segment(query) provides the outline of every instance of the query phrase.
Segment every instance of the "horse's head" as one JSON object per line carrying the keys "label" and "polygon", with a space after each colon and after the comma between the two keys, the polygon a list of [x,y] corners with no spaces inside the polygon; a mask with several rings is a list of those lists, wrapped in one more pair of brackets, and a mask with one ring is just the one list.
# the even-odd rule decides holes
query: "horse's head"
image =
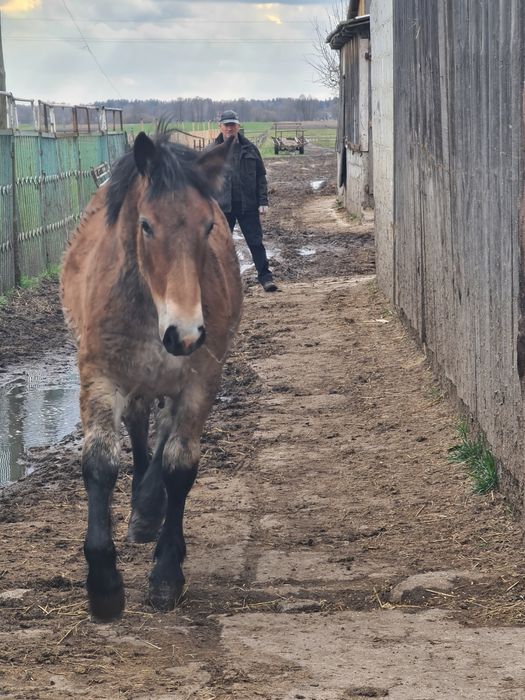
{"label": "horse's head", "polygon": [[137,183],[136,232],[138,263],[143,277],[150,290],[157,312],[160,338],[166,350],[173,355],[189,355],[204,343],[206,333],[201,298],[201,280],[210,239],[214,234],[214,227],[224,225],[223,219],[217,220],[218,211],[211,198],[220,180],[231,143],[216,147],[199,156],[193,151],[169,142],[165,139],[152,140],[144,133],[140,133],[135,140],[133,155],[139,178]]}

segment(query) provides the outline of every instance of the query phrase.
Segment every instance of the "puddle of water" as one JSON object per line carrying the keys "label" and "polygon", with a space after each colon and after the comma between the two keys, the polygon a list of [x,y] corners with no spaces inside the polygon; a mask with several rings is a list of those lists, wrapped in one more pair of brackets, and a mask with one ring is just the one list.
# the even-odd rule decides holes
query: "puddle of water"
{"label": "puddle of water", "polygon": [[[235,226],[233,234],[233,238],[235,242],[235,246],[240,265],[240,270],[241,274],[250,269],[255,267],[249,250],[241,233],[237,233],[237,226]],[[270,248],[266,248],[267,256],[270,259],[276,257],[279,252]]]}
{"label": "puddle of water", "polygon": [[68,356],[55,356],[47,355],[38,362],[30,363],[0,375],[0,486],[18,479],[26,473],[22,455],[28,448],[48,446],[58,442],[74,430],[79,420],[79,393],[78,374],[74,357]]}
{"label": "puddle of water", "polygon": [[310,185],[313,190],[318,190],[320,189],[326,184],[327,180],[325,179],[319,179],[321,180],[316,180],[310,181]]}
{"label": "puddle of water", "polygon": [[250,253],[238,224],[235,224],[232,235],[234,241],[238,259],[239,259],[240,269],[241,274],[254,266]]}
{"label": "puddle of water", "polygon": [[316,254],[316,249],[305,247],[303,247],[298,250],[299,255],[304,256],[311,256]]}
{"label": "puddle of water", "polygon": [[[235,224],[232,234],[233,239],[235,242],[235,246],[240,265],[241,274],[250,269],[255,267],[252,259],[251,254],[240,229],[239,225]],[[274,258],[278,256],[279,250],[266,247],[266,250],[268,259]]]}

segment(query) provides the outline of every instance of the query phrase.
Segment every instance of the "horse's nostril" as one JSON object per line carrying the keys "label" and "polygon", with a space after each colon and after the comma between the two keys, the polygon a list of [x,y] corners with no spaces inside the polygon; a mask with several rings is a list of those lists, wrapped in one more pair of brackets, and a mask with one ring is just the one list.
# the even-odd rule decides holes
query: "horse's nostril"
{"label": "horse's nostril", "polygon": [[162,341],[165,348],[170,354],[178,356],[181,355],[188,355],[200,347],[205,342],[206,334],[204,326],[199,326],[197,330],[199,334],[197,338],[192,341],[189,337],[181,338],[177,327],[172,325],[167,328]]}
{"label": "horse's nostril", "polygon": [[163,339],[163,344],[165,348],[169,353],[174,354],[180,354],[180,347],[181,345],[178,331],[175,326],[169,326],[166,330]]}

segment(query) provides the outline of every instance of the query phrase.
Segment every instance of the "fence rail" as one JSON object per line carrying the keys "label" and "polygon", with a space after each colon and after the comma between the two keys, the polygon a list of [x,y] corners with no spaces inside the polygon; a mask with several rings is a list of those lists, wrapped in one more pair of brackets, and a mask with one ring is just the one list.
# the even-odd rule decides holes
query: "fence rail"
{"label": "fence rail", "polygon": [[[38,276],[51,266],[59,262],[66,243],[97,186],[92,174],[94,168],[104,163],[110,165],[125,152],[127,145],[126,135],[121,129],[111,132],[101,130],[107,123],[100,117],[100,108],[88,107],[67,107],[77,118],[68,123],[74,126],[67,131],[65,119],[60,130],[55,118],[31,126],[44,128],[40,131],[21,130],[17,127],[0,131],[0,294],[19,284],[24,277]],[[17,101],[11,96],[8,100],[9,125],[18,124]],[[77,115],[85,113],[91,109],[98,115],[97,120],[85,118],[83,126]],[[53,105],[36,110],[31,107],[31,114],[42,113],[52,114]],[[122,124],[121,116],[118,125]]]}

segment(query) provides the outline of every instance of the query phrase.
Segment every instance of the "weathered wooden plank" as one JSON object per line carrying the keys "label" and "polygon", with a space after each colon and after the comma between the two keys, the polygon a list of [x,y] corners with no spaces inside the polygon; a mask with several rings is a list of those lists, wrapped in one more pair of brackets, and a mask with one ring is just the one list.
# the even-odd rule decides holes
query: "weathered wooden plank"
{"label": "weathered wooden plank", "polygon": [[[523,444],[520,427],[523,408],[516,368],[516,346],[520,273],[520,210],[523,194],[523,110],[525,7],[519,0],[470,0],[429,3],[425,0],[407,0],[393,5],[394,85],[394,243],[393,297],[465,404],[477,419],[497,454],[505,463],[515,489],[523,480]],[[377,256],[381,276],[381,255]]]}

